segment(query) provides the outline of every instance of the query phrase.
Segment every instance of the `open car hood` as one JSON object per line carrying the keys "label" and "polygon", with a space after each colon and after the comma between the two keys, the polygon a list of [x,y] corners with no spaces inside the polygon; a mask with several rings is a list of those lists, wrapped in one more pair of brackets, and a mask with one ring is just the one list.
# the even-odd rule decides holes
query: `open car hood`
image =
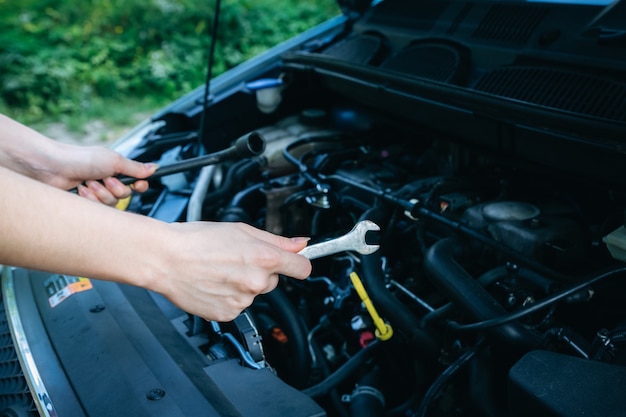
{"label": "open car hood", "polygon": [[285,236],[311,236],[313,244],[340,236],[361,220],[374,221],[382,231],[371,238],[380,248],[372,255],[345,251],[313,260],[313,274],[304,282],[281,276],[279,288],[260,297],[232,323],[209,322],[180,310],[161,295],[130,286],[21,269],[6,269],[2,282],[7,318],[3,336],[7,353],[0,361],[0,381],[11,381],[0,395],[1,411],[26,416],[250,416],[472,416],[517,417],[535,415],[558,417],[623,415],[626,405],[626,223],[626,43],[626,0],[607,5],[524,2],[389,0],[370,5],[365,2],[342,2],[346,13],[212,80],[209,97],[202,86],[163,109],[116,144],[115,149],[131,158],[165,165],[221,150],[250,135],[266,141],[262,154],[150,180],[150,190],[132,197],[127,210],[168,222],[199,221],[243,222]]}
{"label": "open car hood", "polygon": [[373,2],[370,0],[337,0],[339,7],[345,12],[351,13],[350,12],[359,14],[362,13],[370,7]]}

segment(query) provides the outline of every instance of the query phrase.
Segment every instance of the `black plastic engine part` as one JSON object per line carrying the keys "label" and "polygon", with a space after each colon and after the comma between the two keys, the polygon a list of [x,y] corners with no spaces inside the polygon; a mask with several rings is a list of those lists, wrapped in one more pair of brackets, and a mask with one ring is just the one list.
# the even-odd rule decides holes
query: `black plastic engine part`
{"label": "black plastic engine part", "polygon": [[552,266],[564,266],[582,258],[584,240],[580,228],[574,220],[568,216],[543,214],[539,207],[526,203],[511,201],[496,201],[477,205],[467,209],[463,215],[464,219],[469,227],[486,232],[495,240],[509,247],[517,250],[524,255]]}
{"label": "black plastic engine part", "polygon": [[[439,241],[431,246],[426,255],[425,266],[434,284],[454,303],[472,318],[478,320],[483,320],[500,316],[506,314],[506,310],[483,288],[481,284],[459,265],[458,259],[466,255],[466,248],[461,242],[453,238],[447,238]],[[521,355],[539,346],[539,340],[537,336],[518,323],[510,323],[491,330],[493,335],[501,341],[506,343],[512,356]]]}
{"label": "black plastic engine part", "polygon": [[242,367],[237,360],[230,360],[205,368],[207,375],[219,386],[222,393],[238,411],[238,415],[259,417],[263,416],[318,417],[326,416],[324,410],[308,397],[280,381],[268,368],[257,370]]}
{"label": "black plastic engine part", "polygon": [[508,400],[511,417],[531,416],[562,417],[584,416],[593,417],[622,416],[626,409],[626,396],[624,396],[624,388],[626,381],[626,367],[618,366],[578,358],[548,351],[532,351],[527,354],[510,369],[508,383],[509,389]]}

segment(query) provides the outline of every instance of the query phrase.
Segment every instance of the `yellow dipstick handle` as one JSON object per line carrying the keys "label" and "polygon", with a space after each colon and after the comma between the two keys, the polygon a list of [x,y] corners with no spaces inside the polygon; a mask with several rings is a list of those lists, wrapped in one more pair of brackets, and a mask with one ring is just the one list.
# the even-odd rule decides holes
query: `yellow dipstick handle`
{"label": "yellow dipstick handle", "polygon": [[352,271],[350,274],[350,278],[357,293],[365,306],[373,321],[376,328],[375,334],[378,339],[382,341],[385,341],[391,338],[393,334],[392,328],[389,324],[385,323],[378,313],[367,293],[357,273]]}

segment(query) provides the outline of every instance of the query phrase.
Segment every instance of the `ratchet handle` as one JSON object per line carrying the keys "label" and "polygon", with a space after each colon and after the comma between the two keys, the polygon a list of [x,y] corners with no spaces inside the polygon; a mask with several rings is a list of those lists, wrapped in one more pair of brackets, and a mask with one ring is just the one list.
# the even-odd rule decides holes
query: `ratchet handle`
{"label": "ratchet handle", "polygon": [[[240,138],[230,147],[221,151],[197,157],[184,160],[159,167],[152,175],[143,180],[154,179],[173,174],[188,171],[210,165],[213,165],[228,160],[238,158],[244,158],[261,155],[265,149],[265,141],[261,135],[255,132],[253,132],[248,135]],[[130,185],[140,179],[127,176],[116,176],[124,185]]]}

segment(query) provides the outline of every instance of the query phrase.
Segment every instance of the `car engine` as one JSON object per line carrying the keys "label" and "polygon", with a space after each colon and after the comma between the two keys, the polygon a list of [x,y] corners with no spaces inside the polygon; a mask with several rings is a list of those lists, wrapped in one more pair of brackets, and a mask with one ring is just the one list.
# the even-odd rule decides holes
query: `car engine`
{"label": "car engine", "polygon": [[[625,374],[623,284],[616,278],[626,271],[611,255],[623,239],[624,191],[603,182],[594,182],[557,169],[521,161],[466,144],[432,130],[404,124],[355,104],[306,108],[243,134],[261,137],[267,145],[262,156],[206,167],[197,176],[178,174],[162,179],[163,184],[134,199],[131,209],[154,216],[167,201],[162,190],[190,199],[186,211],[170,202],[166,217],[245,223],[285,236],[310,236],[315,244],[348,232],[359,220],[369,219],[380,226],[380,232],[369,232],[368,243],[381,246],[373,255],[361,255],[349,251],[315,260],[312,276],[302,282],[285,276],[276,290],[260,297],[233,323],[208,323],[196,317],[182,316],[178,327],[211,360],[236,357],[244,368],[268,368],[284,382],[316,400],[330,416],[525,415],[541,410],[578,410],[590,407],[585,395],[612,398]],[[169,149],[166,158],[180,158],[196,146],[191,142]],[[551,392],[545,387],[563,381],[563,391]],[[168,143],[179,133],[153,136]]]}
{"label": "car engine", "polygon": [[[364,256],[350,250],[313,260],[313,273],[304,282],[283,276],[276,290],[260,297],[232,323],[211,323],[183,314],[172,322],[212,362],[235,358],[238,368],[265,369],[299,394],[276,387],[268,395],[278,405],[286,397],[295,409],[263,412],[258,408],[250,415],[411,416],[528,416],[614,415],[626,405],[622,392],[626,375],[626,295],[622,278],[626,270],[626,198],[623,154],[624,108],[623,59],[601,35],[596,41],[607,48],[590,47],[589,35],[599,27],[614,27],[623,4],[606,11],[572,5],[411,2],[385,2],[344,26],[347,30],[322,36],[267,63],[255,74],[243,72],[225,87],[218,85],[211,95],[197,93],[195,102],[177,105],[152,119],[153,127],[129,156],[164,163],[222,149],[240,137],[262,138],[266,148],[260,156],[205,167],[201,171],[165,177],[131,202],[130,210],[169,221],[244,222],[283,236],[309,236],[311,245],[341,236],[362,220],[373,221],[381,230],[367,233],[366,242],[380,249]],[[572,21],[586,22],[589,9],[600,13],[586,28],[561,24],[564,13]],[[614,74],[589,61],[596,54],[612,64]],[[320,408],[306,408],[312,398]]]}

